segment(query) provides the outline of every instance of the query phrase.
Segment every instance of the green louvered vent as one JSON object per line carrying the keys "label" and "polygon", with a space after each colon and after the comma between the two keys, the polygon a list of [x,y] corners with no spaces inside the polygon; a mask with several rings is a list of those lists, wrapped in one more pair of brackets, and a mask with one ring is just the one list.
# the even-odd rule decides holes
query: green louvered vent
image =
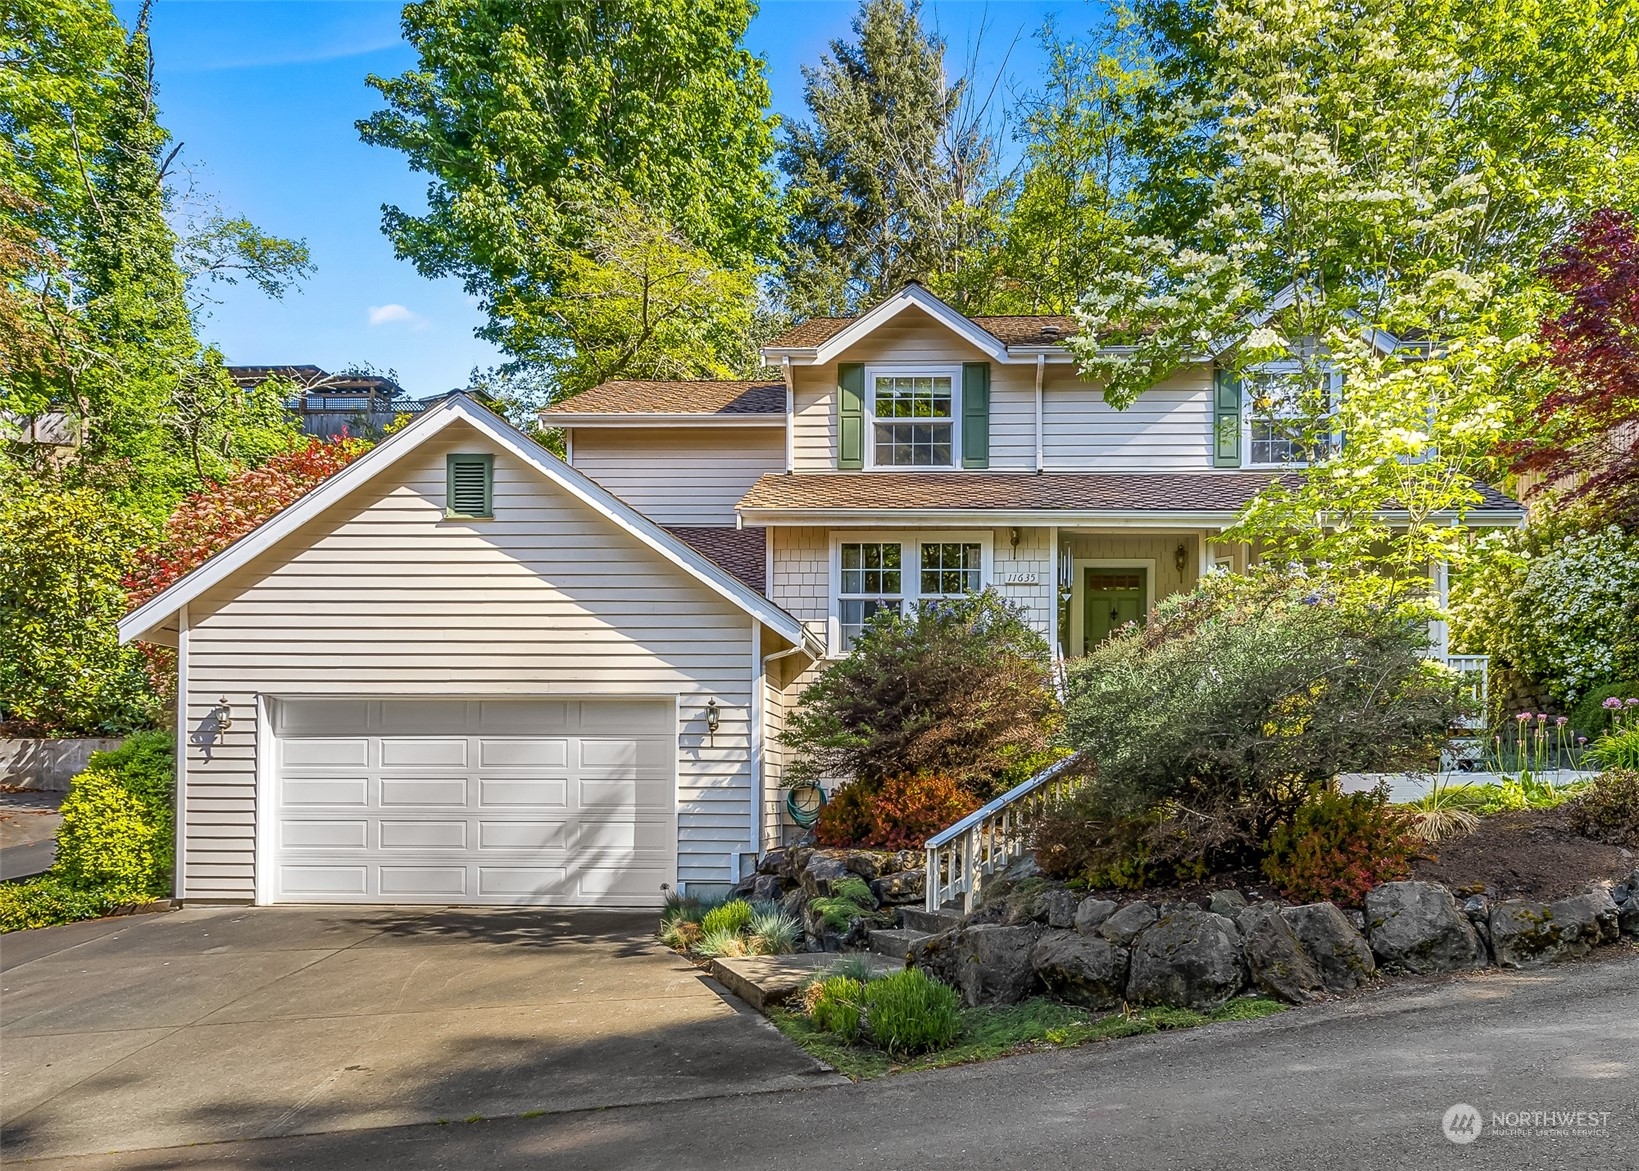
{"label": "green louvered vent", "polygon": [[459,518],[488,518],[493,516],[493,457],[488,454],[451,454],[447,460],[447,516]]}

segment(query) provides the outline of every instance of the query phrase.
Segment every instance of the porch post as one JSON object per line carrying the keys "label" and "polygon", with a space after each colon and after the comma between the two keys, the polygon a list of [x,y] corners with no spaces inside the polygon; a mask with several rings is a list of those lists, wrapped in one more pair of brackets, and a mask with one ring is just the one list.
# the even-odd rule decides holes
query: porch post
{"label": "porch post", "polygon": [[1433,564],[1432,582],[1434,587],[1436,603],[1443,617],[1430,622],[1430,633],[1431,653],[1441,662],[1448,662],[1450,655],[1449,623],[1444,616],[1449,604],[1449,564],[1443,560]]}

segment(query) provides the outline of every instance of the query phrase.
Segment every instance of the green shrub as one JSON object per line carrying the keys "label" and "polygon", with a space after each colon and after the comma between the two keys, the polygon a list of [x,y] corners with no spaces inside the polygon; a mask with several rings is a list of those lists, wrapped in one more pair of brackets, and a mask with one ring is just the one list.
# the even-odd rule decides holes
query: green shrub
{"label": "green shrub", "polygon": [[874,784],[859,779],[843,787],[822,809],[814,831],[819,844],[830,847],[860,847],[899,850],[921,848],[927,840],[979,808],[982,802],[949,776],[921,775],[891,778]]}
{"label": "green shrub", "polygon": [[166,733],[134,733],[115,751],[93,754],[85,770],[75,778],[62,807],[62,822],[57,834],[57,860],[52,872],[66,884],[79,890],[98,891],[117,902],[133,902],[169,895],[174,861],[174,808],[175,766],[172,737]]}
{"label": "green shrub", "polygon": [[859,1037],[865,983],[847,975],[834,975],[822,979],[811,991],[808,1002],[809,1015],[817,1027],[851,1042]]}
{"label": "green shrub", "polygon": [[1639,680],[1625,680],[1602,686],[1591,691],[1578,702],[1569,714],[1570,726],[1577,733],[1591,740],[1611,729],[1614,721],[1613,713],[1603,705],[1607,699],[1622,699],[1639,698]]}
{"label": "green shrub", "polygon": [[772,955],[785,954],[795,951],[801,935],[801,925],[792,915],[777,906],[764,906],[754,910],[747,927],[752,950],[759,954]]}
{"label": "green shrub", "polygon": [[1172,825],[1166,806],[1134,815],[1116,813],[1104,792],[1088,787],[1048,809],[1034,825],[1031,839],[1038,865],[1047,877],[1063,879],[1093,889],[1139,889],[1187,878],[1204,877],[1198,862],[1179,857],[1173,847],[1182,832]]}
{"label": "green shrub", "polygon": [[1418,843],[1410,820],[1404,812],[1388,805],[1382,793],[1340,794],[1329,792],[1299,809],[1291,824],[1278,828],[1272,836],[1262,870],[1285,897],[1301,902],[1331,901],[1347,906],[1359,906],[1370,888],[1408,876]]}
{"label": "green shrub", "polygon": [[701,920],[702,931],[707,934],[722,932],[737,934],[744,932],[750,923],[753,912],[751,905],[745,899],[732,899],[707,911]]}
{"label": "green shrub", "polygon": [[1602,769],[1639,770],[1639,723],[1631,722],[1621,729],[1603,735],[1587,748],[1586,759],[1596,767]]}
{"label": "green shrub", "polygon": [[1434,762],[1453,722],[1465,709],[1455,676],[1426,660],[1427,626],[1417,611],[1366,604],[1309,581],[1262,570],[1249,577],[1213,574],[1191,593],[1162,601],[1146,626],[1120,630],[1071,668],[1066,713],[1069,745],[1085,751],[1098,772],[1092,786],[1113,819],[1144,817],[1159,809],[1164,823],[1144,831],[1151,852],[1169,855],[1169,864],[1218,870],[1257,862],[1270,835],[1340,772],[1402,771]]}
{"label": "green shrub", "polygon": [[1595,778],[1565,806],[1571,829],[1582,836],[1630,848],[1639,847],[1639,769],[1612,769]]}
{"label": "green shrub", "polygon": [[780,738],[789,754],[785,782],[792,784],[833,776],[856,778],[873,786],[891,777],[945,776],[972,795],[986,800],[1025,779],[1047,759],[1062,718],[1052,684],[1050,647],[1022,610],[991,591],[957,599],[928,601],[904,616],[890,609],[877,612],[848,656],[830,663],[803,693]]}
{"label": "green shrub", "polygon": [[751,951],[746,937],[736,930],[720,928],[703,928],[691,947],[693,953],[704,958],[732,957],[748,955]]}
{"label": "green shrub", "polygon": [[0,933],[43,927],[106,915],[120,904],[102,892],[82,890],[69,886],[58,876],[48,873],[37,878],[16,882],[0,883]]}
{"label": "green shrub", "polygon": [[845,931],[854,919],[872,917],[876,915],[876,900],[867,883],[859,877],[850,875],[833,884],[831,895],[811,899],[808,905],[811,911],[818,916],[825,927],[835,931]]}
{"label": "green shrub", "polygon": [[928,976],[922,969],[910,968],[864,985],[865,1026],[873,1043],[897,1058],[950,1046],[961,1031],[960,1003],[955,990]]}

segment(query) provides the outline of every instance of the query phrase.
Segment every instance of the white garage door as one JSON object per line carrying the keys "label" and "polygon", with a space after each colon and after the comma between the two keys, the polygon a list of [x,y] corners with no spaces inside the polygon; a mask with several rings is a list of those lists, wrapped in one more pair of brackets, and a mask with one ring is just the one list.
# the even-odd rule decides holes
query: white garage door
{"label": "white garage door", "polygon": [[273,900],[281,902],[545,904],[549,905],[652,906],[661,902],[663,882],[675,885],[675,705],[665,701],[560,700],[546,701],[286,700],[274,704]]}

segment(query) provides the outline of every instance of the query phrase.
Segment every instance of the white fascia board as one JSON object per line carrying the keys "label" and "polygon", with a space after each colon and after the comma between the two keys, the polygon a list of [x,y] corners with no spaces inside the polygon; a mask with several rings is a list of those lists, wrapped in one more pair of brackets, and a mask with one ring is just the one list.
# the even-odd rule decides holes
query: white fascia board
{"label": "white fascia board", "polygon": [[1117,528],[1173,528],[1190,529],[1202,526],[1226,526],[1234,522],[1239,513],[1225,510],[1184,512],[1130,511],[945,509],[939,510],[831,509],[738,509],[744,521],[761,526],[801,526],[870,527],[895,530],[907,527],[1034,527],[1086,525]]}
{"label": "white fascia board", "polygon": [[542,425],[550,428],[569,426],[626,427],[681,426],[748,428],[771,428],[784,426],[785,415],[770,413],[727,415],[711,415],[695,413],[626,413],[576,414],[543,412],[538,416]]}
{"label": "white fascia board", "polygon": [[914,307],[920,309],[996,362],[1010,362],[1007,347],[993,335],[984,330],[919,285],[910,285],[854,321],[838,333],[814,349],[813,364],[826,364],[905,310]]}
{"label": "white fascia board", "polygon": [[122,620],[118,630],[122,643],[138,639],[177,612],[182,606],[216,585],[450,425],[463,420],[563,489],[794,645],[803,647],[806,633],[800,622],[677,538],[644,517],[487,410],[458,394],[429,411],[293,504],[215,556]]}

